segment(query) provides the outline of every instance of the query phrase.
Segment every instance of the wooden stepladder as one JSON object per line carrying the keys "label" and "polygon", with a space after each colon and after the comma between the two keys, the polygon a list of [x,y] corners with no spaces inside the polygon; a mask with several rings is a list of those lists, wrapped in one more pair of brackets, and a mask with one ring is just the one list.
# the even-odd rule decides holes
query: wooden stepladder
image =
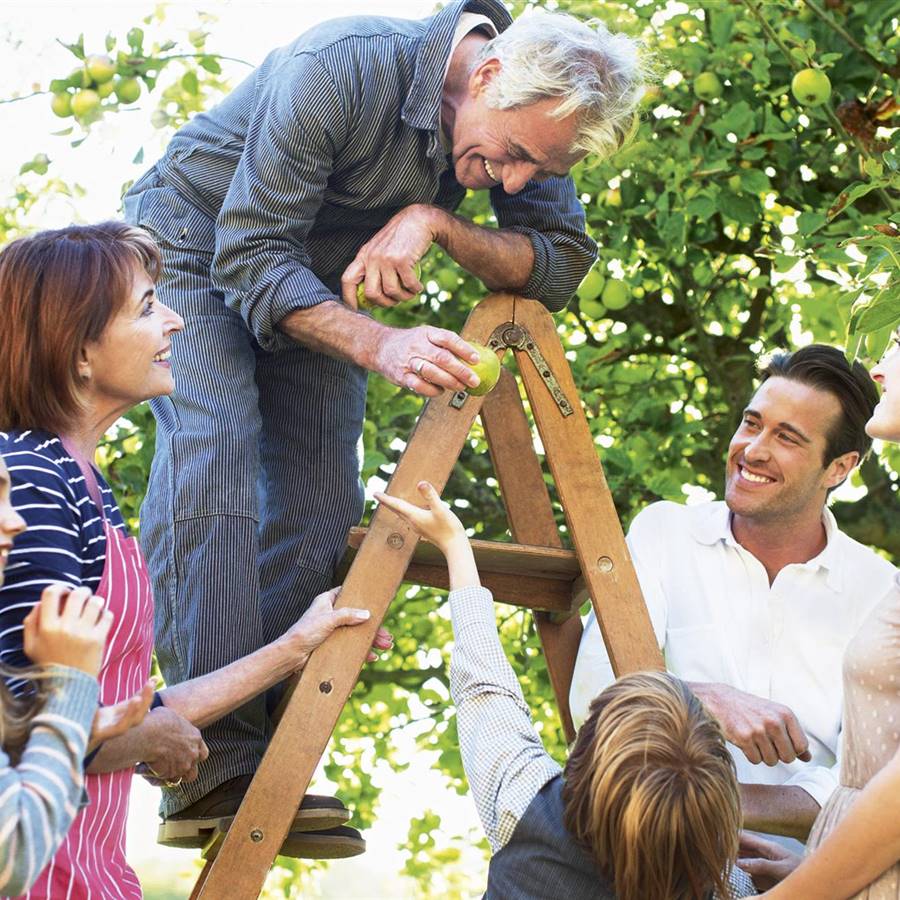
{"label": "wooden stepladder", "polygon": [[[481,578],[497,599],[535,608],[535,617],[567,739],[575,737],[567,699],[582,629],[575,597],[588,590],[616,675],[664,666],[597,453],[553,319],[537,301],[496,293],[483,301],[471,312],[461,336],[492,347],[500,357],[513,350],[574,545],[574,551],[564,551],[515,377],[505,370],[496,388],[484,398],[446,392],[427,403],[386,491],[418,503],[417,482],[427,478],[442,492],[475,418],[480,411],[515,544],[475,542]],[[338,605],[369,608],[372,618],[363,625],[336,631],[312,656],[296,682],[260,767],[226,835],[213,835],[206,864],[190,897],[206,900],[251,900],[257,898],[345,703],[356,682],[375,633],[403,580],[444,586],[447,571],[424,542],[414,560],[418,537],[394,512],[379,507],[368,530],[354,529],[349,542],[358,548],[343,585]]]}

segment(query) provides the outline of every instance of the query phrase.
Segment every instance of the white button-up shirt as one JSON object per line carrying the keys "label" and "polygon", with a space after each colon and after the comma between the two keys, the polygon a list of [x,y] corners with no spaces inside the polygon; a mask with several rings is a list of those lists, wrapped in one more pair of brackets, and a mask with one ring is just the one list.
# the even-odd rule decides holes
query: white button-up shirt
{"label": "white button-up shirt", "polygon": [[[783,784],[802,787],[822,806],[838,783],[837,759],[842,707],[842,659],[845,648],[867,614],[893,584],[895,567],[869,549],[840,532],[830,511],[823,512],[828,544],[823,551],[809,562],[784,566],[771,585],[763,564],[734,539],[727,505],[720,501],[688,507],[665,501],[650,505],[634,519],[627,541],[658,640],[670,672],[687,681],[719,682],[790,707],[810,740],[811,763],[751,764],[739,749],[729,744],[742,783]],[[577,726],[584,722],[591,699],[615,678],[592,610],[588,617],[575,668],[569,703]]]}

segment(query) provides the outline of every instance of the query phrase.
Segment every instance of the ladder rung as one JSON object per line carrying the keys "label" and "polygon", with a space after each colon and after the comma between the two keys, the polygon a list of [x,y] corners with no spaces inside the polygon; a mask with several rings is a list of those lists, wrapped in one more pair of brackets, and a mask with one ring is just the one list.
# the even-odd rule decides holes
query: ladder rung
{"label": "ladder rung", "polygon": [[[497,601],[535,609],[566,613],[573,610],[573,585],[582,573],[574,551],[557,548],[502,542],[471,540],[482,583],[491,591]],[[450,586],[444,556],[435,546],[420,540],[404,577],[405,582],[446,589]],[[357,550],[367,535],[367,528],[352,528],[348,535],[348,549],[340,566],[339,579],[348,570]]]}

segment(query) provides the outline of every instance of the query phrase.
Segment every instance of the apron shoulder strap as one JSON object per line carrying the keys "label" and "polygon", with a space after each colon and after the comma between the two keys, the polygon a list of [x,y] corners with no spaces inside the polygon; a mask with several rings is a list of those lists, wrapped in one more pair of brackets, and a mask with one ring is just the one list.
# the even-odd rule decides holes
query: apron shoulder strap
{"label": "apron shoulder strap", "polygon": [[88,464],[85,464],[79,456],[64,439],[61,439],[63,445],[78,466],[85,480],[85,485],[92,500],[97,507],[101,517],[105,522],[106,516],[101,491],[95,474],[92,467]]}

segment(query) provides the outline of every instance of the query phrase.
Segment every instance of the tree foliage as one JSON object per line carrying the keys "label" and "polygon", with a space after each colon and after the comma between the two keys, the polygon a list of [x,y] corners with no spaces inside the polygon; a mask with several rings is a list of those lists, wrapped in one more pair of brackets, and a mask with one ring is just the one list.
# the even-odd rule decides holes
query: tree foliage
{"label": "tree foliage", "polygon": [[[577,166],[574,175],[601,257],[557,323],[624,525],[642,506],[659,499],[683,500],[687,484],[720,495],[726,446],[752,385],[757,358],[764,350],[816,340],[836,343],[869,361],[881,355],[900,316],[900,101],[897,97],[900,0],[856,4],[845,0],[611,0],[605,3],[559,0],[559,8],[642,38],[659,76],[647,92],[635,140],[610,161]],[[449,620],[436,593],[409,586],[399,593],[386,622],[397,638],[391,657],[365,669],[337,729],[326,769],[363,828],[375,817],[380,799],[371,775],[375,758],[402,770],[394,741],[399,732],[410,734],[443,774],[449,791],[466,791],[448,692]],[[135,78],[140,84],[139,110],[157,127],[172,129],[225,91],[217,56],[205,48],[213,21],[187,35],[148,45],[139,24],[122,38],[105,41],[118,79]],[[895,514],[897,451],[869,460],[853,478],[858,499],[833,504],[846,531],[894,557],[900,550],[900,538],[888,519]],[[458,330],[485,289],[435,248],[423,262],[424,293],[416,302],[374,314],[392,326],[430,322]],[[370,380],[362,477],[368,482],[387,481],[421,408],[421,401],[374,376]],[[542,655],[528,613],[498,606],[501,634],[549,750],[562,760],[565,748]],[[475,536],[508,540],[506,520],[478,424],[445,492]],[[101,456],[127,517],[136,524],[152,452],[153,422],[146,408],[139,408],[110,435]],[[422,894],[456,895],[466,887],[454,869],[464,837],[434,841],[441,817],[430,797],[406,838],[407,868]],[[24,163],[19,183],[0,211],[0,242],[40,225],[28,212],[42,193],[76,190],[59,182],[44,155]],[[792,77],[805,68],[827,73],[832,95],[819,106],[803,106],[791,92]],[[70,44],[78,69],[46,85],[54,93],[87,90],[81,37]],[[98,117],[121,113],[116,93],[70,124],[73,141],[85,140]],[[485,225],[493,220],[484,194],[469,194],[461,213]],[[283,871],[285,896],[304,866],[292,864]]]}

